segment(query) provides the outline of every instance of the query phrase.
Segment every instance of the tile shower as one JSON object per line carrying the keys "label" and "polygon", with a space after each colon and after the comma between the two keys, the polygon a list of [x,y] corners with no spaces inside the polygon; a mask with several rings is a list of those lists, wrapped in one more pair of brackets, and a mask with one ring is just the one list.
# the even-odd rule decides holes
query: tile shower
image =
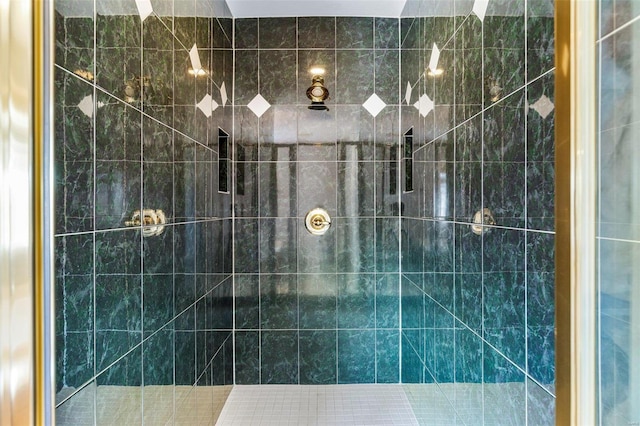
{"label": "tile shower", "polygon": [[[489,1],[486,14],[472,9],[473,2],[455,2],[432,17],[432,1],[408,1],[403,18],[323,17],[233,19],[223,1],[152,1],[152,12],[142,20],[135,0],[117,3],[99,0],[80,11],[59,2],[56,24],[56,142],[57,364],[58,418],[103,423],[118,406],[131,423],[213,422],[233,384],[303,384],[404,383],[417,417],[426,396],[447,406],[444,424],[503,416],[514,424],[553,424],[553,6],[549,1]],[[305,94],[313,66],[324,67],[329,111],[311,111]],[[134,210],[161,209],[168,220],[160,235],[145,236],[143,225],[127,227]],[[333,220],[329,232],[319,237],[304,228],[304,215],[316,206],[328,210]],[[232,174],[221,172],[220,129],[231,137]],[[496,223],[473,233],[472,216],[486,206]],[[439,76],[426,71],[437,48]],[[413,145],[407,154],[402,135],[413,128]],[[194,47],[206,76],[194,72]],[[222,191],[219,179],[228,179],[230,192]],[[129,402],[106,392],[113,388]]]}

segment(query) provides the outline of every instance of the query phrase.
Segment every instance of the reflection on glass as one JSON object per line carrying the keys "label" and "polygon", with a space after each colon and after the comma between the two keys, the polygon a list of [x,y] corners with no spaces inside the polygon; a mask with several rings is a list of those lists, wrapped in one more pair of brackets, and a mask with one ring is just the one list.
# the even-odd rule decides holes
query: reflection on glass
{"label": "reflection on glass", "polygon": [[[598,234],[599,242],[599,336],[598,361],[599,413],[601,425],[640,424],[640,407],[637,403],[640,399],[640,285],[640,184],[640,151],[637,146],[640,132],[640,20],[632,20],[640,14],[640,3],[629,1],[602,2],[600,20],[601,38],[598,72],[600,109],[599,162],[600,190],[598,195],[600,203]],[[629,22],[629,27],[621,27]]]}

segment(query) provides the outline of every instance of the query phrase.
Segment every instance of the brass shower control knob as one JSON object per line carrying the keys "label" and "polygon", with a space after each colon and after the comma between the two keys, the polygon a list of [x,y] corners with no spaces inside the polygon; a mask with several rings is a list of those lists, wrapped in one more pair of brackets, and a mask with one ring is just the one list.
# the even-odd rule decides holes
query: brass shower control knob
{"label": "brass shower control knob", "polygon": [[485,208],[476,212],[473,217],[471,227],[472,232],[477,235],[481,235],[484,233],[488,232],[491,228],[486,225],[492,226],[496,224],[495,220],[492,213],[489,208]]}
{"label": "brass shower control knob", "polygon": [[315,208],[308,212],[305,218],[305,224],[306,228],[311,234],[316,235],[322,235],[327,232],[331,224],[331,219],[327,211],[321,208]]}
{"label": "brass shower control knob", "polygon": [[130,221],[125,221],[125,225],[129,227],[138,227],[142,226],[142,232],[144,237],[156,236],[162,234],[166,223],[166,215],[162,210],[158,209],[157,210],[151,209],[145,209],[141,211],[139,210],[134,211]]}
{"label": "brass shower control knob", "polygon": [[311,218],[311,224],[314,229],[320,229],[323,225],[327,223],[321,215],[316,215]]}

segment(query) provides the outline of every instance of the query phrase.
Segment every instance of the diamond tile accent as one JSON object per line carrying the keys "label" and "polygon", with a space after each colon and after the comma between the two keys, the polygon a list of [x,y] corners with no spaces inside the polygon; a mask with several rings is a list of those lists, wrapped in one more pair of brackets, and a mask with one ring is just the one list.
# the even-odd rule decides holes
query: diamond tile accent
{"label": "diamond tile accent", "polygon": [[151,0],[135,0],[136,4],[141,20],[142,21],[143,21],[149,16],[153,13],[153,7],[151,3]]}
{"label": "diamond tile accent", "polygon": [[211,108],[212,97],[208,94],[206,94],[200,102],[196,105],[199,110],[208,118],[211,117],[212,113]]}
{"label": "diamond tile accent", "polygon": [[194,44],[189,53],[193,71],[197,71],[202,69],[202,67],[198,51],[197,46],[198,45]]}
{"label": "diamond tile accent", "polygon": [[425,94],[424,93],[414,105],[415,108],[419,110],[420,116],[425,117],[433,110],[434,106],[434,102]]}
{"label": "diamond tile accent", "polygon": [[212,98],[210,94],[206,94],[200,102],[196,106],[207,118],[211,117],[213,111],[218,108],[219,104]]}
{"label": "diamond tile accent", "polygon": [[222,104],[223,107],[226,106],[228,99],[225,83],[226,82],[222,82],[222,85],[221,85],[219,90],[220,92]]}
{"label": "diamond tile accent", "polygon": [[409,104],[410,106],[410,102],[412,91],[411,83],[407,82],[407,86],[405,94],[405,100],[408,106]]}
{"label": "diamond tile accent", "polygon": [[553,111],[555,107],[553,103],[547,96],[543,94],[534,104],[530,105],[530,108],[534,109],[540,116],[544,119]]}
{"label": "diamond tile accent", "polygon": [[437,69],[440,54],[440,50],[434,42],[432,49],[431,55],[428,68],[434,73]]}
{"label": "diamond tile accent", "polygon": [[260,94],[257,94],[247,106],[258,118],[262,116],[271,106]]}
{"label": "diamond tile accent", "polygon": [[378,115],[386,105],[379,96],[377,96],[374,92],[362,106],[374,117]]}
{"label": "diamond tile accent", "polygon": [[80,102],[77,106],[87,117],[92,118],[93,114],[93,107],[94,105],[93,100],[93,96],[91,95],[86,95]]}
{"label": "diamond tile accent", "polygon": [[475,2],[472,10],[478,17],[483,23],[485,16],[489,0],[475,0]]}

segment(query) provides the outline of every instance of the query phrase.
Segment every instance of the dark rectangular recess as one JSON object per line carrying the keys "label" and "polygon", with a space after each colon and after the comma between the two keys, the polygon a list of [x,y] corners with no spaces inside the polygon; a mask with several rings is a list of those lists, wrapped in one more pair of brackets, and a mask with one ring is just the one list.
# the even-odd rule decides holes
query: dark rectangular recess
{"label": "dark rectangular recess", "polygon": [[245,195],[245,160],[246,158],[245,149],[241,144],[237,148],[236,178],[236,195]]}
{"label": "dark rectangular recess", "polygon": [[397,186],[397,155],[398,147],[396,146],[390,148],[389,153],[389,157],[390,161],[389,162],[390,166],[389,167],[389,191],[391,195],[395,195]]}
{"label": "dark rectangular recess", "polygon": [[219,127],[218,136],[218,191],[222,193],[229,193],[229,167],[230,163],[229,154],[229,135]]}
{"label": "dark rectangular recess", "polygon": [[404,177],[404,192],[413,192],[413,127],[403,134],[403,155]]}

